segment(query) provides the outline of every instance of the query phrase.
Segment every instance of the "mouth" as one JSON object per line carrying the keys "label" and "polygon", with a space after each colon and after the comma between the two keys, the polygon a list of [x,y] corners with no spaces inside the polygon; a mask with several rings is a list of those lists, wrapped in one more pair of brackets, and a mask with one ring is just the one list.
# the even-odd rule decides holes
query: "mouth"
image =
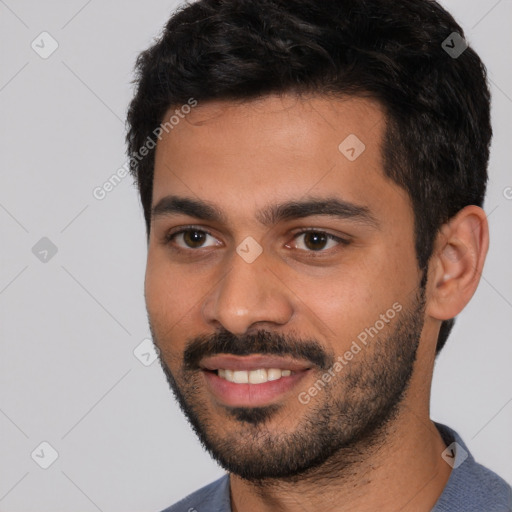
{"label": "mouth", "polygon": [[215,400],[226,406],[239,407],[259,407],[285,400],[287,396],[291,395],[298,384],[312,369],[309,364],[285,357],[256,355],[246,356],[236,356],[225,354],[203,359],[200,364],[207,390]]}
{"label": "mouth", "polygon": [[217,369],[217,374],[219,377],[236,384],[243,384],[247,383],[254,384],[260,384],[281,379],[283,377],[288,377],[292,374],[291,370],[272,368],[268,369],[264,368],[248,371],[244,370],[222,369]]}

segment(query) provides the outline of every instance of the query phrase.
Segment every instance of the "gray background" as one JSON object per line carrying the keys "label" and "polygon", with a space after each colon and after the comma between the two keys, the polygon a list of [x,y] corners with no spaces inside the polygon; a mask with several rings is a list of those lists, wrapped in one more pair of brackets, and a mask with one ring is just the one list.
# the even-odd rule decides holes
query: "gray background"
{"label": "gray background", "polygon": [[[200,448],[173,400],[158,363],[146,366],[149,355],[137,359],[132,351],[149,335],[143,297],[143,281],[146,251],[143,218],[136,192],[128,176],[102,200],[95,199],[92,193],[125,163],[124,117],[131,94],[132,68],[137,54],[151,43],[178,2],[171,1],[71,0],[46,1],[0,0],[0,53],[1,168],[0,209],[0,511],[18,512],[75,511],[157,511],[223,473]],[[512,4],[511,0],[449,0],[442,2],[465,28],[467,37],[488,66],[493,95],[494,140],[486,205],[493,240],[480,287],[459,321],[435,369],[432,403],[432,417],[457,429],[477,459],[512,482],[512,389],[510,377],[512,314],[511,232],[512,193],[511,158],[512,78],[510,68]],[[30,45],[44,31],[48,31],[60,46],[45,60]],[[45,236],[57,247],[56,255],[42,253],[47,244],[31,249]],[[40,467],[52,461],[52,450],[39,444],[46,440],[60,455],[47,470]],[[51,49],[51,41],[45,38],[44,51]]]}

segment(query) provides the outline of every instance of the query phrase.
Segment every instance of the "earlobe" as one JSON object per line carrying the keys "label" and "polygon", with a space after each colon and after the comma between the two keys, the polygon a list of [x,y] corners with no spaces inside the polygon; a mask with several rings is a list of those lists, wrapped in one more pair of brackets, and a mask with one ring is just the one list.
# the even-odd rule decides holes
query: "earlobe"
{"label": "earlobe", "polygon": [[438,320],[445,320],[453,318],[464,308],[473,295],[479,282],[488,248],[489,240],[488,224],[485,212],[479,207],[472,205],[464,208],[447,223],[442,226],[437,237],[433,254],[429,267],[430,273],[429,298],[426,312],[432,317]]}

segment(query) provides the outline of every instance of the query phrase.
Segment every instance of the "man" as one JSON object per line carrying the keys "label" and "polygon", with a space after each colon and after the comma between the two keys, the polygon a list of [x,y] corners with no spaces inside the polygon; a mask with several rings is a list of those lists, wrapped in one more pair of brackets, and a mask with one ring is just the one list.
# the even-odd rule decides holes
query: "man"
{"label": "man", "polygon": [[128,140],[132,171],[136,177],[147,224],[148,252],[145,293],[151,330],[169,385],[202,443],[228,474],[166,510],[171,511],[223,512],[268,511],[512,511],[511,489],[501,478],[475,462],[461,438],[449,428],[432,422],[428,413],[434,359],[446,341],[456,315],[465,307],[477,287],[488,247],[488,226],[482,205],[485,192],[490,139],[489,96],[483,63],[465,41],[462,29],[437,3],[427,0],[201,0],[185,6],[171,17],[161,38],[137,59],[137,91],[130,107]]}

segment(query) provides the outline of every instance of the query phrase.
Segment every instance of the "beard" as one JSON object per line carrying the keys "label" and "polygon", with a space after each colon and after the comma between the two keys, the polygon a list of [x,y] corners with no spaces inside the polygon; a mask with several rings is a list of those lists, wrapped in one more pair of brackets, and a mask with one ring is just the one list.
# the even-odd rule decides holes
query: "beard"
{"label": "beard", "polygon": [[[338,475],[353,464],[364,459],[371,449],[383,444],[391,426],[398,414],[412,375],[424,319],[424,288],[420,288],[420,293],[409,307],[405,308],[380,332],[338,373],[329,381],[307,405],[301,403],[298,415],[296,403],[287,416],[283,410],[289,402],[261,407],[234,407],[222,406],[223,415],[212,411],[212,405],[205,394],[205,385],[198,363],[204,357],[222,353],[235,355],[266,354],[289,356],[312,363],[316,367],[319,379],[335,362],[335,354],[327,351],[318,341],[261,330],[254,334],[238,337],[226,330],[196,337],[188,342],[177,370],[173,372],[165,361],[165,346],[172,346],[171,342],[164,343],[157,337],[150,322],[154,343],[161,349],[159,355],[160,363],[175,397],[203,446],[225,470],[249,481],[263,485],[277,480],[295,482],[302,478],[320,478],[324,475]],[[292,429],[283,427],[284,422],[298,418]],[[169,354],[169,359],[178,362],[175,355]]]}

